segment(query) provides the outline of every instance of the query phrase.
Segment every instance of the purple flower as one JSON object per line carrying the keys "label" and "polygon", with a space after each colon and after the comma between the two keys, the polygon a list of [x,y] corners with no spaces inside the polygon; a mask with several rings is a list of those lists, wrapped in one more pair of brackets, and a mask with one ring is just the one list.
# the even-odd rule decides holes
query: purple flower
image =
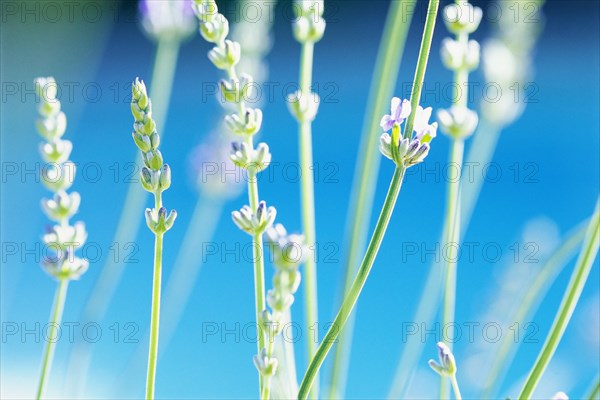
{"label": "purple flower", "polygon": [[394,97],[391,101],[391,113],[388,115],[384,115],[381,120],[380,125],[383,130],[387,132],[393,127],[395,123],[402,124],[406,118],[410,115],[411,111],[411,105],[409,101],[405,99],[401,101],[398,97]]}
{"label": "purple flower", "polygon": [[432,108],[430,107],[424,109],[420,106],[418,106],[415,117],[413,126],[413,130],[415,134],[415,139],[420,140],[427,136],[430,140],[436,136],[437,128],[437,123],[429,124],[429,120],[431,117],[432,112]]}
{"label": "purple flower", "polygon": [[170,35],[182,39],[192,34],[196,28],[196,21],[192,6],[192,0],[141,0],[139,4],[139,9],[141,16],[141,23],[142,27],[147,34],[154,38]]}

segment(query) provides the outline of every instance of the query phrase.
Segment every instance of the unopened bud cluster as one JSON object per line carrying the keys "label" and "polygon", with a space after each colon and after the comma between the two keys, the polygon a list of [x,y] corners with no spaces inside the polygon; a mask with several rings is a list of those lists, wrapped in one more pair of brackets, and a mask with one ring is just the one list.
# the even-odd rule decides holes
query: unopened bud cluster
{"label": "unopened bud cluster", "polygon": [[69,159],[72,149],[72,142],[61,139],[66,130],[67,122],[65,114],[61,110],[61,104],[57,97],[57,85],[53,77],[47,78],[37,78],[35,82],[36,92],[40,99],[40,104],[38,110],[41,117],[36,124],[37,130],[45,142],[41,143],[39,148],[42,159],[48,164],[43,168],[41,176],[43,184],[53,193],[52,199],[43,199],[41,204],[43,212],[56,224],[48,228],[43,240],[46,245],[55,251],[55,257],[49,257],[45,259],[42,265],[46,272],[57,279],[78,279],[88,268],[89,264],[87,260],[74,256],[75,250],[83,246],[87,238],[87,234],[84,223],[80,222],[70,225],[69,219],[77,213],[80,203],[80,196],[77,192],[67,193],[74,181],[75,165]]}
{"label": "unopened bud cluster", "polygon": [[[450,32],[455,34],[455,38],[446,38],[442,41],[441,50],[441,59],[446,68],[454,71],[456,79],[463,77],[468,77],[468,73],[479,66],[480,56],[480,44],[474,40],[469,40],[469,34],[476,31],[482,19],[482,10],[478,7],[474,7],[466,0],[446,6],[443,13],[445,25]],[[478,123],[477,113],[469,109],[463,100],[455,99],[455,103],[450,109],[438,111],[437,118],[442,132],[455,139],[463,139],[473,134]],[[462,86],[466,82],[455,82],[455,84]]]}
{"label": "unopened bud cluster", "polygon": [[[160,138],[156,130],[156,124],[152,116],[152,104],[147,92],[144,82],[136,78],[132,85],[132,97],[131,108],[134,119],[133,131],[132,135],[135,143],[142,153],[143,166],[140,173],[140,180],[143,188],[147,191],[152,193],[159,199],[163,192],[171,186],[171,171],[168,164],[164,164],[162,155],[159,149]],[[173,209],[168,215],[164,206],[157,209],[146,209],[145,214],[148,227],[156,234],[161,234],[169,230],[172,226],[177,214]]]}
{"label": "unopened bud cluster", "polygon": [[[436,136],[437,130],[437,123],[428,124],[432,111],[431,107],[424,109],[420,106],[417,107],[414,118],[412,131],[407,131],[403,132],[401,126],[409,117],[413,111],[410,102],[406,99],[401,101],[398,97],[394,97],[391,102],[391,113],[382,118],[380,125],[385,132],[381,135],[379,148],[381,153],[386,157],[394,161],[398,167],[407,168],[422,162],[429,153],[431,140]],[[391,128],[392,134],[387,133]]]}
{"label": "unopened bud cluster", "polygon": [[433,359],[429,360],[429,366],[436,372],[441,376],[446,377],[453,377],[456,373],[456,364],[454,356],[449,348],[442,342],[437,342],[438,352],[438,356],[439,362],[437,362]]}
{"label": "unopened bud cluster", "polygon": [[317,42],[322,39],[326,27],[326,23],[323,17],[324,9],[324,0],[296,0],[294,4],[294,11],[297,19],[293,22],[293,33],[296,40],[302,43],[307,42]]}
{"label": "unopened bud cluster", "polygon": [[276,336],[280,334],[283,327],[283,314],[289,310],[294,301],[294,296],[299,287],[301,279],[299,268],[304,261],[307,251],[303,236],[296,234],[288,234],[283,225],[277,224],[266,231],[267,240],[273,255],[274,265],[276,269],[273,279],[273,288],[267,292],[267,303],[271,311],[264,309],[259,317],[261,324],[261,332],[265,337],[266,348],[261,349],[260,354],[255,356],[254,361],[257,368],[263,376],[272,376],[276,371],[278,361],[273,355],[272,349]]}

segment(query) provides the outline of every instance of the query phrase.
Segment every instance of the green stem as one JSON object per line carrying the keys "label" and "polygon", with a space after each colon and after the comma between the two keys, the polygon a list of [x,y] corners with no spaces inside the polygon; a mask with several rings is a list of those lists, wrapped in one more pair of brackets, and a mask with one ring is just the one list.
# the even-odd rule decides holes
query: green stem
{"label": "green stem", "polygon": [[[458,176],[448,183],[448,191],[445,230],[445,246],[450,252],[445,255],[445,283],[443,305],[442,335],[450,324],[454,323],[455,315],[457,268],[458,248],[460,240],[460,203],[461,191],[460,182],[463,165],[464,145],[464,138],[452,138],[450,161],[450,165],[457,168]],[[454,88],[453,105],[467,108],[468,100],[468,83],[469,75],[468,70],[463,68],[455,71],[454,76]],[[441,376],[440,381],[440,399],[448,398],[449,386],[447,381]],[[468,34],[456,34],[456,40],[466,48],[468,44]],[[444,340],[452,351],[452,341]]]}
{"label": "green stem", "polygon": [[452,387],[455,395],[455,399],[458,400],[462,400],[461,392],[460,391],[456,377],[455,373],[453,376],[452,374],[451,381]]}
{"label": "green stem", "polygon": [[[154,398],[155,388],[155,381],[158,351],[159,326],[160,314],[160,303],[161,291],[162,269],[163,237],[164,233],[155,233],[154,258],[154,262],[153,281],[151,315],[150,334],[148,357],[148,364],[146,386],[146,399],[150,400]],[[155,211],[157,212],[162,206],[162,202],[161,193],[155,194]]]}
{"label": "green stem", "polygon": [[[157,125],[156,130],[161,133],[161,142],[165,139],[164,125],[168,112],[169,103],[177,60],[180,47],[180,42],[169,39],[163,39],[158,42],[154,62],[150,92],[152,96],[153,116]],[[85,308],[84,320],[98,320],[102,319],[121,279],[125,265],[119,257],[107,257],[104,267],[100,269],[101,273]],[[118,254],[119,248],[134,241],[137,235],[140,224],[143,218],[139,210],[143,209],[147,198],[147,194],[136,181],[128,185],[127,191],[112,243],[117,247],[114,254]],[[136,164],[141,164],[141,156],[138,156]]]}
{"label": "green stem", "polygon": [[[513,315],[505,319],[508,321],[521,323],[536,311],[539,305],[558,275],[563,269],[577,247],[584,239],[587,228],[587,223],[586,223],[567,236],[563,242],[547,260],[540,269],[534,281],[527,287],[527,291],[518,308]],[[520,343],[515,341],[507,335],[501,342],[495,354],[484,385],[484,392],[480,398],[494,398],[494,390],[502,381],[506,370],[510,367],[511,363]]]}
{"label": "green stem", "polygon": [[[305,263],[303,278],[305,321],[306,332],[315,331],[315,335],[308,335],[307,346],[308,359],[312,358],[317,349],[318,331],[317,270],[315,251],[316,237],[314,191],[313,153],[312,144],[312,126],[310,121],[299,121],[299,138],[301,182],[302,216],[303,230],[306,244],[312,251]],[[301,96],[308,96],[311,92],[314,49],[314,42],[306,41],[301,44],[300,75]],[[311,392],[311,398],[318,398],[318,377]]]}
{"label": "green stem", "polygon": [[395,171],[372,237],[356,277],[348,293],[345,298],[335,319],[317,350],[316,354],[310,363],[300,387],[298,395],[298,399],[306,399],[319,370],[327,354],[335,342],[338,335],[355,305],[369,274],[389,223],[398,195],[400,191],[405,171],[404,167],[397,167]]}
{"label": "green stem", "polygon": [[[417,362],[423,351],[424,343],[416,336],[407,338],[407,343],[396,368],[395,376],[388,395],[389,399],[407,397],[407,392],[410,381],[411,370]],[[413,319],[414,323],[423,323],[428,324],[434,319],[439,303],[444,275],[443,271],[436,263],[431,266]],[[489,163],[493,156],[500,134],[500,127],[493,124],[483,119],[474,135],[467,157],[467,165],[485,165]],[[460,222],[461,230],[460,234],[461,240],[469,224],[483,184],[482,174],[473,174],[472,179],[467,173],[461,177],[461,199]],[[442,244],[445,239],[446,226],[439,240]]]}
{"label": "green stem", "polygon": [[[255,314],[257,329],[257,354],[260,355],[262,349],[265,348],[265,336],[262,331],[260,319],[261,312],[266,309],[265,294],[264,263],[263,253],[264,253],[262,234],[256,234],[252,236],[253,244],[254,283],[255,291]],[[251,167],[248,171],[248,194],[250,207],[255,213],[259,204],[259,199],[257,177],[256,171]],[[263,393],[264,382],[261,374],[259,372],[259,394]],[[254,148],[252,136],[248,136],[246,142],[250,148]]]}
{"label": "green stem", "polygon": [[[379,142],[380,118],[393,94],[396,84],[408,32],[416,2],[411,0],[401,0],[391,2],[378,52],[376,64],[372,77],[367,109],[362,130],[358,157],[352,185],[351,205],[346,218],[345,267],[342,284],[343,288],[340,303],[350,287],[366,245],[368,226],[373,207],[373,201],[381,158],[377,150]],[[328,398],[344,397],[356,311],[350,316],[334,350]]]}
{"label": "green stem", "polygon": [[[365,283],[388,225],[401,185],[405,171],[405,167],[397,167],[394,174],[372,237],[355,279],[346,296],[334,321],[310,363],[300,386],[298,399],[307,399],[308,393],[325,358],[353,309]],[[411,103],[415,108],[419,101],[431,45],[439,4],[439,0],[429,0],[427,16],[412,88]],[[405,128],[408,137],[412,132],[415,113],[411,113]]]}
{"label": "green stem", "polygon": [[587,230],[583,246],[567,288],[552,326],[541,351],[524,385],[518,398],[524,400],[529,399],[533,393],[539,381],[551,359],[562,337],[580,297],[598,251],[600,231],[600,200],[598,200],[594,214]]}
{"label": "green stem", "polygon": [[46,338],[46,345],[39,382],[36,398],[39,400],[43,397],[45,390],[47,381],[51,371],[57,337],[57,329],[61,322],[69,281],[68,279],[64,278],[59,280],[57,287],[53,306],[50,318],[51,327],[48,338]]}
{"label": "green stem", "polygon": [[[450,156],[450,165],[456,167],[459,174],[455,179],[450,179],[448,183],[448,189],[446,215],[446,220],[445,224],[446,232],[445,248],[448,249],[448,253],[444,255],[446,264],[444,270],[446,275],[444,292],[443,311],[442,335],[448,326],[454,322],[455,316],[456,288],[458,251],[458,244],[460,240],[460,227],[459,223],[460,219],[459,212],[460,214],[460,171],[462,167],[464,148],[464,141],[460,139],[452,140]],[[449,386],[446,379],[440,378],[440,399],[448,398]],[[452,349],[452,341],[446,340],[441,339]]]}

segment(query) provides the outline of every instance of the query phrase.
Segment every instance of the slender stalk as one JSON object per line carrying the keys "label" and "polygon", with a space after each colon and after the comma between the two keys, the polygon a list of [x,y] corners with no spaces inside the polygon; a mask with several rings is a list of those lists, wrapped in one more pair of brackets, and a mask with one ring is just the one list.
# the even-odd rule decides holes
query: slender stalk
{"label": "slender stalk", "polygon": [[306,399],[319,369],[323,362],[327,354],[335,342],[340,331],[343,327],[357,300],[367,279],[389,223],[398,195],[400,191],[405,172],[404,168],[398,167],[395,171],[372,237],[356,277],[335,319],[310,363],[300,387],[298,395],[298,399]]}
{"label": "slender stalk", "polygon": [[[454,179],[449,180],[448,185],[446,216],[445,228],[447,228],[445,244],[449,251],[445,256],[445,283],[443,307],[443,314],[442,333],[445,332],[445,328],[454,322],[455,316],[456,288],[457,272],[458,244],[460,240],[460,227],[459,223],[460,219],[459,212],[460,196],[460,171],[462,167],[464,148],[464,141],[461,139],[453,139],[451,144],[450,161],[450,165],[455,166],[459,172],[459,175]],[[449,388],[447,380],[442,377],[440,380],[440,398],[444,399],[448,397],[448,390]],[[448,345],[449,349],[452,349],[452,341],[446,340],[442,340]]]}
{"label": "slender stalk", "polygon": [[[298,399],[307,399],[308,393],[325,358],[343,327],[354,307],[371,269],[387,227],[400,190],[405,171],[405,167],[397,167],[395,171],[372,237],[356,277],[346,296],[334,321],[310,363],[300,386]],[[427,16],[411,93],[411,106],[415,111],[419,102],[432,40],[440,0],[429,0]],[[405,126],[406,137],[411,137],[416,113],[412,112]]]}
{"label": "slender stalk", "polygon": [[[316,243],[314,190],[313,154],[312,143],[312,125],[310,121],[299,121],[299,138],[301,183],[302,217],[303,228],[306,245],[314,252]],[[305,321],[306,332],[316,331],[314,335],[308,335],[307,346],[308,359],[312,358],[317,349],[318,329],[317,269],[315,252],[306,258],[303,277]],[[300,86],[302,95],[308,96],[311,90],[314,49],[314,41],[304,41],[301,45],[300,74]],[[311,392],[311,398],[318,398],[318,377]]]}
{"label": "slender stalk", "polygon": [[[150,91],[153,95],[153,116],[157,125],[157,131],[161,133],[161,140],[165,141],[164,123],[168,113],[169,103],[180,46],[180,42],[170,39],[161,39],[157,44],[151,82]],[[100,270],[100,275],[86,306],[83,320],[101,320],[105,313],[120,281],[125,265],[119,257],[107,257],[105,264]],[[143,216],[138,211],[143,208],[147,198],[147,194],[136,181],[128,184],[127,191],[112,243],[119,248],[135,241]],[[136,165],[141,164],[141,156],[137,156]]]}
{"label": "slender stalk", "polygon": [[[112,242],[114,254],[106,258],[97,281],[93,288],[84,308],[82,320],[101,321],[104,317],[121,279],[126,265],[120,255],[124,246],[135,241],[143,217],[138,211],[143,208],[147,198],[147,193],[135,182],[127,184],[127,190]],[[155,119],[158,131],[162,132],[161,137],[164,141],[164,123],[168,113],[169,103],[180,46],[180,42],[169,39],[161,39],[157,44],[150,89],[154,99],[153,104]],[[75,397],[80,397],[84,390],[89,373],[92,356],[92,346],[87,341],[79,341],[75,345],[69,358],[68,374],[72,378],[68,381],[74,386],[68,390]],[[141,155],[136,158],[136,165],[141,164]]]}
{"label": "slender stalk", "polygon": [[[450,165],[457,168],[458,174],[457,178],[448,182],[448,192],[446,214],[446,238],[445,243],[450,252],[446,256],[445,275],[446,273],[443,303],[443,310],[442,333],[445,332],[445,328],[454,323],[455,315],[457,268],[458,254],[458,248],[460,240],[460,206],[461,190],[460,183],[463,164],[464,138],[452,138],[450,157]],[[463,68],[454,71],[454,88],[453,105],[467,108],[468,96],[461,93],[461,88],[468,88],[469,73],[467,69]],[[449,388],[448,382],[441,376],[440,383],[440,399],[448,398]],[[455,39],[466,48],[468,41],[468,34],[458,34]],[[451,351],[453,346],[452,341],[444,340]]]}
{"label": "slender stalk", "polygon": [[[505,319],[509,321],[519,322],[526,321],[528,317],[534,313],[545,296],[558,275],[563,269],[573,253],[583,240],[587,229],[587,223],[585,223],[567,236],[563,242],[547,260],[540,269],[534,281],[530,284],[524,297],[520,302],[520,305],[513,315]],[[501,342],[492,361],[484,386],[484,392],[480,398],[494,398],[494,389],[501,383],[506,371],[510,366],[513,358],[519,346],[520,342],[515,343],[508,335]]]}
{"label": "slender stalk", "polygon": [[[429,323],[434,319],[441,295],[441,287],[445,275],[443,270],[434,263],[430,268],[413,320],[418,323]],[[486,165],[492,159],[500,134],[501,128],[484,119],[483,119],[475,133],[466,160],[473,165]],[[422,341],[409,339],[396,368],[396,373],[387,398],[405,398],[410,380],[410,372],[422,353],[424,344]],[[482,174],[474,174],[472,181],[468,175],[461,176],[461,184],[460,221],[461,231],[459,235],[461,241],[469,224],[483,184]],[[445,225],[439,242],[444,242],[446,229]]]}
{"label": "slender stalk", "polygon": [[[148,364],[146,386],[146,400],[154,399],[156,368],[158,353],[159,324],[160,316],[160,302],[161,292],[162,270],[162,258],[163,240],[164,232],[155,234],[154,264],[153,279],[152,302],[150,331],[150,335],[148,357]],[[162,206],[162,199],[160,193],[155,196],[155,210],[159,210]]]}
{"label": "slender stalk", "polygon": [[456,377],[456,374],[453,374],[451,378],[451,384],[455,395],[455,399],[458,400],[462,400],[461,392],[460,391]]}
{"label": "slender stalk", "polygon": [[[265,336],[262,331],[260,317],[261,312],[266,309],[265,292],[264,265],[264,248],[262,234],[256,234],[252,236],[253,246],[254,281],[255,293],[255,314],[257,330],[257,354],[260,354],[262,349],[265,348]],[[249,204],[252,210],[257,210],[259,203],[259,197],[256,171],[252,167],[248,171],[248,190]],[[263,393],[264,380],[261,374],[258,374],[259,382],[259,394]],[[249,147],[254,149],[252,136],[248,136],[246,140]],[[240,102],[240,115],[243,115],[244,104]]]}
{"label": "slender stalk", "polygon": [[44,396],[47,380],[50,374],[53,361],[56,342],[58,339],[54,339],[57,333],[57,329],[61,322],[69,281],[67,278],[61,278],[58,282],[53,306],[49,321],[51,326],[49,336],[46,341],[46,346],[39,381],[36,397],[39,400]]}
{"label": "slender stalk", "polygon": [[529,399],[533,393],[539,381],[551,359],[563,335],[581,295],[582,291],[590,272],[600,244],[600,200],[598,200],[595,211],[586,233],[586,237],[574,270],[558,311],[545,343],[518,397],[525,400]]}
{"label": "slender stalk", "polygon": [[[391,1],[378,53],[376,65],[373,73],[361,138],[351,194],[352,203],[348,210],[346,226],[345,257],[346,263],[343,278],[343,290],[340,303],[350,287],[366,245],[368,226],[372,212],[376,183],[381,159],[377,150],[379,139],[377,134],[380,130],[379,119],[393,94],[396,84],[408,32],[416,2],[408,0]],[[334,350],[328,398],[344,397],[354,326],[355,311],[350,316]]]}

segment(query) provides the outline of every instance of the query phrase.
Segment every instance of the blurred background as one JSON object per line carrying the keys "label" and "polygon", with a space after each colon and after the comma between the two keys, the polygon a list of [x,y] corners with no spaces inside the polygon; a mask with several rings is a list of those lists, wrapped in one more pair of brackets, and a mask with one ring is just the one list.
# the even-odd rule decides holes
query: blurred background
{"label": "blurred background", "polygon": [[[51,398],[79,395],[90,398],[142,397],[147,359],[135,360],[139,347],[146,349],[145,332],[149,324],[152,271],[152,234],[142,225],[133,243],[112,243],[131,175],[137,151],[131,139],[130,84],[137,75],[150,83],[156,45],[142,32],[137,1],[2,1],[1,37],[2,102],[1,123],[2,190],[1,196],[2,246],[1,293],[2,345],[0,370],[2,398],[32,398],[38,377],[45,329],[56,283],[39,268],[41,236],[48,221],[40,209],[40,199],[49,194],[39,182],[38,136],[33,125],[37,117],[33,78],[53,75],[61,87],[60,99],[68,120],[67,138],[75,144],[71,159],[80,165],[73,189],[81,193],[82,203],[75,220],[85,221],[89,236],[83,255],[92,261],[88,272],[70,287],[48,392]],[[518,302],[537,269],[567,231],[591,215],[598,194],[599,158],[600,2],[586,1],[548,1],[544,6],[544,28],[534,52],[535,69],[524,114],[501,133],[492,168],[474,167],[473,172],[487,176],[465,242],[475,243],[473,252],[464,251],[458,265],[457,320],[464,336],[454,344],[464,397],[476,397],[487,346],[493,344],[496,332],[483,327],[500,322],[492,310],[508,307],[502,301]],[[318,254],[319,337],[323,337],[337,307],[343,270],[343,242],[352,178],[375,59],[389,1],[326,1],[327,31],[315,51],[314,89],[323,99],[313,128]],[[191,298],[158,367],[156,393],[161,398],[251,398],[256,396],[253,283],[250,240],[232,224],[229,213],[247,203],[244,189],[208,214],[219,220],[213,237],[196,244],[203,251],[195,266],[199,273]],[[349,398],[382,398],[387,395],[425,279],[435,256],[426,250],[435,249],[442,229],[447,176],[448,137],[438,136],[426,162],[410,172],[374,268],[359,301],[347,392]],[[196,33],[181,45],[161,150],[173,169],[172,188],[163,197],[168,208],[175,208],[180,216],[164,242],[164,283],[168,279],[198,198],[198,182],[205,170],[191,167],[190,154],[217,129],[222,113],[213,85],[221,76],[205,56],[211,47]],[[285,96],[297,88],[299,48],[291,33],[292,12],[289,2],[280,2],[273,11],[272,48],[266,59],[270,89],[263,92],[264,123],[260,140],[270,145],[274,163],[259,181],[261,198],[278,208],[278,219],[291,231],[301,231],[296,124],[286,107]],[[561,389],[577,399],[585,394],[600,368],[600,275],[597,261],[568,329],[536,394],[546,398]],[[546,336],[574,265],[572,260],[558,277],[530,325],[518,327],[521,346],[500,393],[515,397]],[[448,107],[451,73],[440,64],[439,43],[449,33],[438,22],[421,105],[435,108]],[[81,320],[84,308],[107,260],[124,266],[122,279],[101,320]],[[426,325],[425,350],[406,397],[425,398],[435,396],[438,379],[425,362],[436,357],[435,343],[440,339],[434,325]],[[418,2],[395,93],[408,98],[424,21],[426,2]],[[72,392],[70,379],[84,379],[68,369],[74,346],[81,342],[94,342],[85,385]],[[303,293],[299,291],[292,311],[299,328],[294,333],[299,380],[306,368],[305,343],[314,333],[301,330]],[[373,210],[379,212],[393,169],[393,163],[383,160]],[[474,83],[472,108],[486,100],[483,75],[477,70],[471,77]],[[493,32],[486,17],[473,37],[482,42]],[[222,13],[235,16],[237,2],[219,2]],[[323,387],[329,374],[329,359],[322,371]],[[486,13],[488,2],[474,0]],[[500,335],[516,334],[504,328]],[[471,341],[468,326],[475,326]]]}

